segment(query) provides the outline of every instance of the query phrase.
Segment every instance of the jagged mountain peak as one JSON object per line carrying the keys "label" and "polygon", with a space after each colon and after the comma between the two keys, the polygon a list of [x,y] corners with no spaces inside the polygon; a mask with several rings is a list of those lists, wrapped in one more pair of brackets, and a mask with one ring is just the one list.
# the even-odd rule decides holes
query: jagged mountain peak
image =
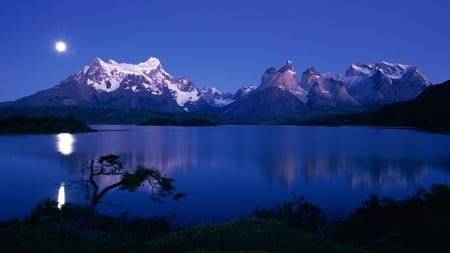
{"label": "jagged mountain peak", "polygon": [[96,57],[91,65],[86,68],[100,68],[108,73],[116,72],[120,72],[126,74],[133,74],[140,75],[138,74],[148,73],[154,70],[163,70],[168,76],[168,73],[164,71],[161,64],[159,58],[151,57],[147,60],[143,62],[137,64],[123,63],[119,63],[111,59],[106,62],[100,58]]}
{"label": "jagged mountain peak", "polygon": [[320,74],[316,69],[314,66],[311,66],[307,68],[303,73],[304,74],[315,75],[320,76]]}
{"label": "jagged mountain peak", "polygon": [[208,87],[200,90],[201,96],[210,106],[217,107],[221,107],[229,104],[233,102],[234,101],[233,96],[233,94],[229,93],[223,93],[218,89],[215,87]]}
{"label": "jagged mountain peak", "polygon": [[409,100],[414,98],[418,95],[427,87],[431,85],[430,81],[420,69],[414,66],[403,64],[382,61],[372,64],[363,64],[359,63],[353,64],[348,68],[342,80],[348,89],[350,94],[362,104],[365,105],[378,107],[379,105],[387,103]]}
{"label": "jagged mountain peak", "polygon": [[261,79],[261,83],[257,89],[264,89],[270,87],[276,87],[287,90],[295,94],[299,94],[303,92],[299,86],[299,84],[296,73],[294,70],[292,61],[288,60],[284,66],[280,68],[274,67],[268,68],[262,76]]}
{"label": "jagged mountain peak", "polygon": [[346,88],[342,82],[336,79],[334,79],[331,72],[326,72],[322,74],[313,67],[308,67],[302,74],[300,85],[305,91],[308,91],[307,100],[307,105],[313,108],[319,107],[334,106],[347,106],[354,107],[361,105],[349,95]]}
{"label": "jagged mountain peak", "polygon": [[249,94],[250,94],[258,88],[258,86],[249,84],[251,85],[246,85],[238,89],[235,93],[233,97],[234,100],[236,101],[240,99],[241,99]]}
{"label": "jagged mountain peak", "polygon": [[302,73],[300,84],[300,85],[304,90],[308,91],[317,80],[321,78],[321,74],[315,69],[316,68],[312,66],[308,68]]}
{"label": "jagged mountain peak", "polygon": [[160,67],[161,64],[159,59],[155,57],[150,57],[145,61],[136,64],[124,63],[120,63],[112,59],[110,59],[107,61],[105,61],[99,57],[95,57],[93,64],[102,64],[102,65],[106,64],[118,66],[122,66],[123,67],[129,65],[144,67],[155,69],[158,67]]}
{"label": "jagged mountain peak", "polygon": [[[187,103],[193,103],[199,99],[200,93],[192,81],[185,77],[177,79],[164,70],[159,59],[152,56],[145,61],[136,64],[122,63],[112,60],[105,61],[97,56],[90,65],[86,66],[79,72],[71,75],[56,87],[64,87],[65,84],[76,84],[77,89],[84,90],[91,88],[95,91],[92,96],[96,97],[99,100],[108,100],[107,95],[102,93],[110,93],[109,97],[119,96],[131,100],[129,107],[138,107],[151,108],[151,103],[147,102],[156,99],[151,96],[158,96],[161,100],[172,101],[182,108],[186,109]],[[98,101],[100,103],[107,104],[111,102]],[[169,106],[174,109],[174,104]]]}
{"label": "jagged mountain peak", "polygon": [[207,110],[219,111],[219,107],[235,108],[243,106],[249,106],[253,109],[235,109],[239,111],[245,111],[250,113],[255,107],[250,103],[267,103],[265,109],[282,114],[287,107],[276,107],[284,98],[291,102],[290,112],[293,112],[292,108],[300,109],[306,106],[310,109],[335,106],[344,107],[352,107],[363,106],[370,109],[386,103],[411,99],[415,97],[431,84],[420,69],[413,66],[383,61],[371,64],[353,63],[347,70],[344,76],[333,77],[329,72],[322,74],[313,67],[309,67],[302,74],[299,82],[292,61],[288,60],[281,68],[271,67],[264,72],[259,86],[249,85],[238,90],[234,95],[230,93],[224,93],[213,87],[199,90],[189,78],[175,78],[164,70],[159,59],[152,56],[145,61],[135,64],[117,62],[113,60],[104,61],[100,58],[95,58],[92,63],[54,87],[17,101],[14,105],[77,105],[106,108],[142,108],[162,111]]}
{"label": "jagged mountain peak", "polygon": [[148,90],[156,94],[162,94],[162,85],[164,85],[164,80],[168,80],[171,84],[175,79],[163,69],[159,59],[151,57],[146,61],[137,64],[123,63],[119,63],[113,60],[104,61],[98,57],[94,59],[91,65],[85,67],[79,72],[73,76],[71,76],[65,81],[75,81],[92,87],[100,92],[111,92],[121,88],[126,88],[131,89],[135,92]]}
{"label": "jagged mountain peak", "polygon": [[281,74],[287,71],[289,71],[295,73],[295,71],[293,67],[293,62],[291,60],[287,60],[286,64],[280,68],[276,67],[273,66],[268,68],[265,72],[265,73],[272,74],[279,73]]}
{"label": "jagged mountain peak", "polygon": [[159,59],[155,57],[150,57],[144,62],[142,62],[137,65],[142,66],[146,66],[154,68],[161,67],[161,64]]}
{"label": "jagged mountain peak", "polygon": [[293,62],[291,60],[287,60],[286,64],[281,68],[280,69],[279,71],[282,72],[291,71],[295,72],[294,68],[293,67]]}
{"label": "jagged mountain peak", "polygon": [[417,71],[421,72],[417,67],[409,65],[396,63],[392,63],[385,61],[380,61],[380,62],[369,64],[355,63],[350,66],[345,73],[345,77],[354,76],[371,76],[377,73],[381,73],[385,75],[391,79],[400,79],[406,74],[412,72]]}

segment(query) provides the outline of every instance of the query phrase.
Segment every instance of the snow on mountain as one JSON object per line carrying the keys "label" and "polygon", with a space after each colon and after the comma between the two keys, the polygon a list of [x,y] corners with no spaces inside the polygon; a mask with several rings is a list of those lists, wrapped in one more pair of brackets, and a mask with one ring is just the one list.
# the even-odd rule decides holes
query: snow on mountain
{"label": "snow on mountain", "polygon": [[[158,77],[159,81],[168,78],[174,78],[162,69],[159,59],[151,57],[147,61],[138,64],[118,63],[112,60],[106,62],[99,58],[96,58],[92,64],[83,68],[83,70],[76,74],[75,78],[80,81],[84,81],[88,85],[90,85],[99,91],[111,92],[119,88],[121,83],[127,75],[144,76],[149,77],[149,74],[153,71],[159,69],[158,75],[154,76],[154,80]],[[149,85],[145,88],[151,88]]]}
{"label": "snow on mountain", "polygon": [[126,90],[130,90],[135,93],[148,92],[154,95],[162,95],[168,91],[173,97],[178,105],[182,107],[187,103],[197,101],[200,97],[200,92],[190,80],[186,78],[176,79],[164,70],[158,58],[150,57],[147,61],[136,64],[118,63],[112,60],[106,62],[97,57],[90,66],[84,67],[82,71],[68,78],[78,81],[81,84],[93,87],[97,91],[110,93],[121,89]]}
{"label": "snow on mountain", "polygon": [[[289,92],[297,97],[310,108],[319,108],[339,106],[340,107],[365,107],[370,110],[375,109],[381,105],[387,103],[412,99],[421,93],[425,88],[431,84],[422,72],[416,67],[407,65],[384,62],[369,64],[352,64],[343,77],[338,75],[335,79],[330,71],[322,74],[313,67],[307,69],[303,72],[299,83],[292,61],[288,61],[282,68],[272,67],[267,69],[261,77],[261,83],[256,90],[262,90],[275,87]],[[254,94],[252,91],[249,95]]]}
{"label": "snow on mountain", "polygon": [[390,79],[401,79],[405,77],[409,73],[414,72],[418,72],[428,84],[430,84],[429,80],[425,76],[421,70],[416,67],[408,65],[403,64],[391,63],[383,61],[382,62],[371,64],[361,64],[359,63],[353,64],[346,70],[345,75],[342,80],[348,88],[353,86],[363,79],[371,77],[377,73],[381,73],[385,76]]}
{"label": "snow on mountain", "polygon": [[250,94],[258,88],[258,86],[254,85],[247,85],[237,90],[235,94],[233,96],[233,100],[235,101],[240,99]]}
{"label": "snow on mountain", "polygon": [[352,64],[345,73],[345,76],[340,78],[347,88],[350,94],[363,105],[380,105],[386,103],[402,101],[413,99],[417,96],[427,87],[432,84],[421,70],[414,66],[394,63],[390,63],[383,61],[382,62],[371,64]]}
{"label": "snow on mountain", "polygon": [[[281,68],[273,67],[269,68],[262,74],[260,86],[248,85],[241,88],[234,94],[224,93],[213,87],[199,90],[189,78],[175,78],[164,70],[158,58],[150,57],[147,61],[136,64],[121,63],[111,60],[106,62],[99,58],[95,59],[91,65],[85,67],[77,73],[71,75],[58,85],[12,102],[14,106],[44,106],[74,105],[98,108],[138,108],[169,112],[196,111],[210,111],[219,112],[223,109],[231,115],[249,116],[253,112],[258,111],[258,117],[264,118],[264,113],[274,113],[278,115],[288,112],[293,113],[306,107],[311,109],[330,107],[356,107],[363,106],[368,109],[375,108],[386,103],[413,99],[431,84],[421,70],[413,66],[384,62],[369,64],[352,64],[347,70],[344,76],[339,75],[335,79],[330,72],[321,74],[313,67],[306,69],[299,80],[290,60]],[[280,106],[279,103],[288,103]]]}
{"label": "snow on mountain", "polygon": [[198,101],[200,97],[200,92],[190,80],[186,78],[182,78],[180,79],[179,79],[175,82],[171,82],[166,80],[167,87],[171,90],[173,95],[176,99],[177,104],[184,107],[185,103]]}
{"label": "snow on mountain", "polygon": [[208,88],[204,88],[200,90],[201,96],[209,105],[216,107],[222,107],[234,102],[233,95],[234,94],[228,93],[223,93],[215,87],[210,87]]}

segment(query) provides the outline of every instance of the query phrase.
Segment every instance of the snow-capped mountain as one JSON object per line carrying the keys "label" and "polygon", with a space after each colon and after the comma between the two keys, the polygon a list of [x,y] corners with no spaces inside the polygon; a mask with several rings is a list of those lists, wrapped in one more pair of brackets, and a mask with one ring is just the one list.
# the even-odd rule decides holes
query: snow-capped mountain
{"label": "snow-capped mountain", "polygon": [[153,95],[162,95],[168,92],[172,95],[178,105],[183,107],[187,102],[194,102],[198,100],[200,95],[199,91],[189,79],[185,78],[176,79],[164,70],[158,58],[151,57],[146,61],[138,64],[118,63],[112,60],[105,62],[97,57],[92,64],[69,78],[78,82],[79,85],[85,85],[93,87],[96,91],[100,93],[104,92],[108,93],[121,90],[128,90],[134,93],[150,93]]}
{"label": "snow-capped mountain", "polygon": [[386,103],[410,100],[416,97],[426,88],[432,84],[422,71],[416,67],[408,65],[382,62],[371,64],[352,64],[347,70],[344,77],[341,77],[341,81],[346,85],[350,95],[354,97],[360,104],[367,106],[379,106]]}
{"label": "snow-capped mountain", "polygon": [[[418,68],[411,66],[384,62],[372,64],[353,64],[347,71],[344,77],[338,75],[335,79],[330,72],[322,74],[313,67],[306,69],[302,74],[300,82],[294,69],[292,61],[288,61],[282,68],[273,67],[266,69],[261,78],[261,83],[257,88],[251,89],[243,96],[224,108],[225,115],[232,118],[251,118],[257,116],[257,118],[273,118],[283,114],[299,113],[317,110],[326,110],[330,108],[353,109],[364,109],[373,110],[386,103],[412,99],[419,95],[423,90],[431,84],[422,72]],[[280,107],[280,103],[284,102],[285,106]]]}
{"label": "snow-capped mountain", "polygon": [[354,64],[345,72],[345,76],[338,75],[335,79],[330,72],[322,74],[313,67],[306,69],[299,79],[291,61],[287,61],[285,65],[279,68],[275,67],[268,68],[263,74],[259,86],[249,85],[240,88],[235,94],[224,93],[213,87],[199,90],[189,78],[176,78],[165,71],[157,58],[151,57],[147,61],[136,64],[121,63],[111,60],[106,62],[98,58],[78,72],[71,75],[59,84],[49,89],[40,91],[32,95],[7,103],[7,106],[51,106],[72,105],[97,108],[135,109],[145,109],[163,112],[184,112],[188,111],[213,112],[228,118],[251,119],[266,119],[288,114],[300,114],[314,110],[328,111],[332,108],[347,109],[359,108],[372,110],[386,103],[413,99],[431,84],[421,70],[413,66],[383,62],[371,64]]}
{"label": "snow-capped mountain", "polygon": [[[220,97],[221,92],[215,88],[213,96],[206,91],[201,92],[189,78],[175,78],[164,70],[158,58],[151,57],[147,61],[137,64],[120,63],[110,60],[106,62],[99,58],[95,59],[91,65],[85,67],[80,71],[71,75],[59,84],[51,88],[13,102],[13,105],[31,106],[54,105],[76,105],[100,108],[136,108],[177,112],[186,111],[194,104],[198,102],[202,96],[213,106],[222,106],[231,102],[229,94]],[[210,98],[215,95],[215,99]]]}
{"label": "snow-capped mountain", "polygon": [[420,94],[431,83],[421,70],[413,66],[383,62],[371,64],[354,64],[346,71],[345,76],[338,76],[334,78],[331,72],[327,72],[322,74],[313,67],[306,69],[302,74],[299,82],[292,62],[288,61],[284,66],[280,68],[272,67],[267,69],[262,76],[258,90],[264,89],[268,87],[276,87],[290,92],[313,109],[315,108],[335,106],[346,107],[365,107],[371,109],[376,108],[385,103],[409,100],[414,98]]}
{"label": "snow-capped mountain", "polygon": [[231,103],[234,102],[233,94],[231,93],[222,93],[221,91],[214,87],[209,87],[211,88],[204,88],[200,90],[200,95],[202,99],[206,101],[209,105],[216,107],[222,107]]}

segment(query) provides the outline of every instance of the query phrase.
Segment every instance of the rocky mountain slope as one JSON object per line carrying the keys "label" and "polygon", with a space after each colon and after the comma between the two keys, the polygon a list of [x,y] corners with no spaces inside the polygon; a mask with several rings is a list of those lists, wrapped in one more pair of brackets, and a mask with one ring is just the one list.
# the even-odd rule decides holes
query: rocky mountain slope
{"label": "rocky mountain slope", "polygon": [[283,115],[304,113],[309,114],[327,114],[334,111],[349,111],[374,110],[387,103],[408,100],[416,97],[432,83],[427,78],[418,68],[411,66],[384,62],[366,65],[360,64],[353,64],[346,72],[345,76],[338,76],[334,78],[330,72],[321,74],[313,66],[303,72],[299,82],[292,61],[288,61],[282,68],[270,67],[262,75],[260,85],[250,92],[224,107],[224,115],[229,118],[237,119],[242,118],[273,118]]}
{"label": "rocky mountain slope", "polygon": [[187,111],[190,106],[204,98],[207,104],[212,103],[211,106],[220,106],[228,103],[230,94],[223,94],[216,89],[212,88],[200,91],[189,78],[175,78],[164,70],[159,60],[152,57],[145,62],[137,64],[118,63],[112,60],[106,62],[97,57],[91,65],[85,67],[77,73],[71,75],[59,84],[49,89],[41,91],[13,102],[12,106],[40,106],[73,105],[98,108],[120,108],[127,109],[132,108],[171,112],[178,112]]}
{"label": "rocky mountain slope", "polygon": [[284,115],[317,112],[332,112],[338,110],[374,110],[387,103],[410,100],[416,97],[431,84],[421,70],[413,66],[383,62],[371,64],[352,64],[346,71],[344,76],[339,75],[335,77],[330,73],[321,74],[313,67],[306,69],[299,79],[291,61],[287,61],[285,65],[279,68],[275,67],[268,68],[262,75],[259,86],[246,85],[235,93],[225,93],[213,87],[200,89],[188,78],[176,78],[165,71],[157,58],[151,57],[147,61],[136,64],[120,63],[110,60],[106,62],[98,58],[80,71],[69,76],[58,85],[12,102],[2,104],[2,106],[24,107],[29,106],[80,106],[86,108],[143,109],[161,112],[181,113],[186,112],[213,112],[227,119],[254,120],[261,120],[280,117]]}

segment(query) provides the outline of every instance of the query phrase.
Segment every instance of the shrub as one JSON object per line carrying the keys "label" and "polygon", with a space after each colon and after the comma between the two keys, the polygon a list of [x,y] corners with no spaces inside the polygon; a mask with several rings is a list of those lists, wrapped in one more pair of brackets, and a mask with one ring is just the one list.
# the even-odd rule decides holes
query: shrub
{"label": "shrub", "polygon": [[337,236],[338,240],[342,242],[350,242],[367,245],[371,247],[393,252],[403,251],[408,252],[428,252],[439,249],[440,252],[450,252],[450,246],[447,242],[447,238],[450,233],[450,187],[443,184],[436,184],[432,186],[430,191],[419,187],[415,194],[400,201],[396,201],[390,198],[385,198],[381,199],[376,195],[371,195],[369,199],[363,202],[363,206],[358,208],[350,215],[349,220],[344,223]]}
{"label": "shrub", "polygon": [[320,208],[306,200],[304,196],[297,196],[294,194],[292,194],[292,200],[283,202],[280,204],[276,204],[273,208],[269,209],[260,208],[255,210],[253,214],[255,217],[263,219],[275,220],[284,222],[294,227],[302,229],[309,232],[318,233],[318,227],[319,221],[321,217],[322,212]]}

